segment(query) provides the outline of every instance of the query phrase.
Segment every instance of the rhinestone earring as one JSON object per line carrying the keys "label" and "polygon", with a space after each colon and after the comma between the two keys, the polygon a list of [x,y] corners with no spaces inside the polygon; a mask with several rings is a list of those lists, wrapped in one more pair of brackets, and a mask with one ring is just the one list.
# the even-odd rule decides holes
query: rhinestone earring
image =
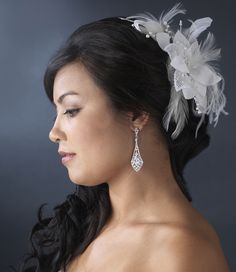
{"label": "rhinestone earring", "polygon": [[138,135],[139,129],[137,128],[135,128],[135,146],[132,157],[131,164],[134,170],[137,172],[142,168],[143,162],[143,161],[140,154],[138,144]]}

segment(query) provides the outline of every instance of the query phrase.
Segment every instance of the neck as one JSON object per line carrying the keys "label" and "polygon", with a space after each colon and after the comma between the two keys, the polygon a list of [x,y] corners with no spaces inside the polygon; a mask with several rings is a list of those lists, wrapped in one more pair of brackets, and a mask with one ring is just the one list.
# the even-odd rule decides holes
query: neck
{"label": "neck", "polygon": [[144,164],[140,171],[136,172],[132,169],[131,165],[127,165],[126,169],[119,172],[119,176],[115,177],[108,182],[110,198],[112,207],[112,216],[111,221],[115,224],[121,224],[148,223],[168,221],[169,217],[173,218],[171,212],[176,208],[176,204],[189,205],[188,201],[180,189],[173,175],[170,162],[169,155],[163,145],[159,145],[155,148],[147,149],[141,153],[144,160]]}

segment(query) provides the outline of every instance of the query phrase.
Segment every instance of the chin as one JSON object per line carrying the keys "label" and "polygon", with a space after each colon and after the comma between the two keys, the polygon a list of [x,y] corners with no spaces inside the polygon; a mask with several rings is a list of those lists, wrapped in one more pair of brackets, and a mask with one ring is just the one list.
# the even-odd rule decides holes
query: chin
{"label": "chin", "polygon": [[89,186],[93,186],[97,184],[93,184],[91,181],[91,180],[84,179],[83,177],[79,177],[77,176],[79,175],[75,176],[69,171],[69,178],[71,181],[73,183],[77,185]]}
{"label": "chin", "polygon": [[71,182],[77,185],[90,186],[96,186],[105,183],[106,178],[103,178],[104,175],[99,173],[97,174],[97,178],[91,177],[93,176],[89,173],[91,172],[88,168],[87,171],[82,171],[80,167],[79,171],[77,167],[77,170],[76,168],[68,167],[68,175]]}

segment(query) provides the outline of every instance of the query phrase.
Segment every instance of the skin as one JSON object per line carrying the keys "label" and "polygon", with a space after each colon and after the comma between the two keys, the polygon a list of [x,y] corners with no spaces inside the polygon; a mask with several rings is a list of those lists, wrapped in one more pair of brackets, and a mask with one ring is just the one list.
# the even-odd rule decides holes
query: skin
{"label": "skin", "polygon": [[[75,157],[70,161],[66,165],[70,179],[73,183],[81,185],[92,186],[107,182],[113,211],[112,216],[99,235],[88,247],[83,254],[70,262],[67,271],[72,272],[78,271],[83,272],[94,271],[94,266],[98,272],[112,271],[116,272],[145,271],[177,272],[202,271],[223,272],[230,271],[223,253],[218,235],[212,226],[207,221],[189,202],[180,190],[172,173],[168,152],[164,141],[148,114],[144,112],[140,117],[134,120],[131,112],[123,115],[112,110],[108,99],[104,92],[95,84],[90,75],[80,63],[74,63],[64,66],[57,74],[54,82],[53,97],[57,110],[57,117],[49,135],[50,141],[59,142],[59,150],[76,153]],[[134,127],[139,127],[138,144],[144,164],[140,172],[135,172],[130,165],[134,147]],[[61,95],[72,90],[79,95],[67,95],[60,104],[58,100]],[[71,114],[63,114],[66,110],[80,108],[79,112]]]}

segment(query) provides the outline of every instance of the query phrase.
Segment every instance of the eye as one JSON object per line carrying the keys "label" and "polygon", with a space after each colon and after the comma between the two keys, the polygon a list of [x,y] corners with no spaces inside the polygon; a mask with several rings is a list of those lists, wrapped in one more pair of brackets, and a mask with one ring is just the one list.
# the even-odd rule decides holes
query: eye
{"label": "eye", "polygon": [[68,114],[70,117],[74,117],[75,116],[77,112],[79,112],[80,109],[69,109],[65,111],[64,114]]}
{"label": "eye", "polygon": [[[77,114],[76,113],[80,111],[80,109],[70,109],[66,110],[63,114],[67,115],[65,114],[67,114],[71,117],[73,117]],[[57,117],[57,115],[53,118],[53,121],[54,123]]]}

